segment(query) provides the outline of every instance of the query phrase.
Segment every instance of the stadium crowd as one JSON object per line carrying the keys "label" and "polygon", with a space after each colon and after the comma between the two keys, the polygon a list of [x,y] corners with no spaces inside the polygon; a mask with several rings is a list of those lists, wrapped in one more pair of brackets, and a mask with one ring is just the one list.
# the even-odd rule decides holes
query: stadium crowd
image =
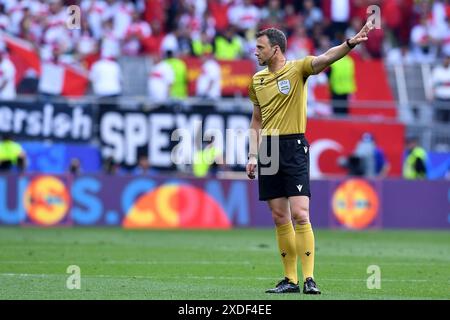
{"label": "stadium crowd", "polygon": [[[388,62],[432,62],[450,52],[450,3],[442,0],[325,0],[319,1],[265,0],[98,0],[64,1],[60,0],[0,0],[0,29],[10,34],[32,42],[44,55],[53,50],[64,56],[65,61],[75,63],[103,48],[107,51],[109,56],[130,56],[143,54],[156,55],[169,50],[181,55],[200,55],[213,49],[216,59],[252,58],[256,31],[261,28],[276,27],[285,31],[288,36],[287,57],[296,58],[311,54],[319,54],[361,28],[367,17],[367,8],[374,4],[381,8],[382,28],[373,31],[367,44],[358,49],[363,56],[377,58],[386,57]],[[81,9],[81,29],[66,28],[67,16],[66,7],[78,3]]]}
{"label": "stadium crowd", "polygon": [[[118,57],[137,56],[150,56],[153,62],[148,81],[148,92],[154,102],[168,98],[183,98],[187,96],[185,85],[178,80],[186,76],[186,67],[177,58],[189,56],[198,57],[203,61],[202,74],[197,83],[197,96],[216,99],[220,97],[220,68],[216,60],[254,59],[255,35],[258,29],[270,27],[282,29],[287,35],[287,59],[295,59],[310,55],[318,55],[347,38],[361,28],[370,14],[379,12],[368,7],[375,4],[381,11],[381,27],[373,30],[366,44],[357,47],[355,54],[360,55],[363,59],[382,58],[390,65],[398,64],[431,63],[435,69],[431,80],[437,100],[446,102],[450,99],[449,85],[450,71],[444,58],[450,57],[450,5],[448,0],[313,0],[298,1],[290,0],[82,0],[0,0],[0,29],[9,35],[29,41],[34,47],[43,62],[62,63],[89,70],[93,94],[103,97],[122,95],[122,79],[124,71],[116,61]],[[24,76],[38,89],[19,88],[18,93],[33,93],[37,91],[46,97],[60,95],[62,89],[55,84],[54,67],[42,67],[42,72],[39,76],[30,71]],[[0,67],[4,84],[0,89],[0,98],[12,100],[15,96],[14,87],[24,84],[14,84],[14,68],[8,60],[4,44],[0,43],[0,55],[2,59]],[[335,89],[329,75],[333,101],[346,100],[353,87]],[[68,23],[76,21],[69,17],[74,11],[67,10],[72,4],[80,7],[79,27],[69,28]],[[309,82],[311,87],[317,83],[326,83],[327,79],[323,75]],[[337,63],[334,72],[349,70],[352,61],[346,61],[346,66],[340,69]],[[345,101],[342,108],[333,106],[334,113],[347,113]],[[352,72],[343,76],[349,85],[352,81]],[[311,100],[314,93],[310,90]]]}

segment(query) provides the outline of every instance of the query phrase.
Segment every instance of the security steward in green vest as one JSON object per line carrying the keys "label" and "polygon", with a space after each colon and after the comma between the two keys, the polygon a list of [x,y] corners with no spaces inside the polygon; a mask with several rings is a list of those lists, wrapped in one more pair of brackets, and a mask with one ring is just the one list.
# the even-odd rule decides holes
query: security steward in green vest
{"label": "security steward in green vest", "polygon": [[215,38],[214,43],[214,52],[216,60],[235,60],[240,58],[243,48],[241,40],[235,32],[231,26],[225,31],[223,35],[219,35]]}
{"label": "security steward in green vest", "polygon": [[203,30],[200,37],[196,39],[192,40],[192,50],[193,54],[197,57],[200,57],[204,55],[204,54],[208,54],[213,52],[213,46],[209,39],[209,38],[208,34],[204,31]]}
{"label": "security steward in green vest", "polygon": [[194,156],[192,168],[194,176],[198,178],[202,178],[208,176],[209,173],[215,175],[218,168],[218,164],[222,164],[222,153],[220,149],[215,146],[214,139],[212,135],[211,140],[206,146],[195,152]]}
{"label": "security steward in green vest", "polygon": [[354,61],[351,57],[347,55],[332,64],[330,68],[329,82],[332,95],[333,105],[333,110],[334,114],[341,114],[345,115],[348,114],[348,99],[349,95],[354,93],[356,90]]}
{"label": "security steward in green vest", "polygon": [[10,171],[16,167],[19,171],[23,171],[25,167],[25,153],[23,149],[19,143],[13,141],[12,136],[8,134],[3,134],[0,138],[0,172]]}
{"label": "security steward in green vest", "polygon": [[419,146],[416,138],[409,138],[407,141],[407,148],[405,157],[403,165],[403,177],[406,179],[426,179],[427,175],[427,170],[426,166],[427,158],[427,153],[423,148]]}
{"label": "security steward in green vest", "polygon": [[170,96],[171,98],[180,99],[187,98],[188,80],[187,67],[184,61],[174,56],[173,51],[169,50],[166,53],[166,62],[172,67],[174,74],[174,82],[171,87]]}

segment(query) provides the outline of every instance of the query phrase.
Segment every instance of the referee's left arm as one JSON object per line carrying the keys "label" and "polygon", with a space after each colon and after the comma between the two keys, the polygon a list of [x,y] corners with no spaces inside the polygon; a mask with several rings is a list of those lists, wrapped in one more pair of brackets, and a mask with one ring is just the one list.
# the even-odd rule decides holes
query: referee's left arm
{"label": "referee's left arm", "polygon": [[372,30],[374,26],[371,21],[368,21],[360,31],[352,38],[347,40],[342,44],[329,49],[328,51],[323,54],[316,57],[312,60],[312,67],[314,74],[318,74],[336,61],[340,59],[346,55],[357,45],[368,40],[368,33]]}

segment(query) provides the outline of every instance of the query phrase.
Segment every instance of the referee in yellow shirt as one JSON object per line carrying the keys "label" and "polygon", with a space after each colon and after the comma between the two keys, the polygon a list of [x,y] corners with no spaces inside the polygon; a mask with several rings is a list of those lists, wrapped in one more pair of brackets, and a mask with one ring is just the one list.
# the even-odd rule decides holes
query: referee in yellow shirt
{"label": "referee in yellow shirt", "polygon": [[313,272],[314,268],[315,240],[309,217],[310,188],[309,177],[309,145],[305,137],[307,114],[307,94],[306,81],[309,76],[320,72],[349,53],[352,48],[368,39],[368,34],[374,25],[369,21],[357,35],[338,46],[333,47],[319,57],[308,56],[301,60],[287,61],[284,55],[286,48],[286,38],[282,31],[272,28],[258,32],[255,52],[259,65],[268,67],[253,76],[249,89],[249,96],[254,105],[251,123],[250,147],[246,169],[249,178],[255,178],[255,170],[258,166],[259,192],[259,199],[268,202],[276,228],[276,236],[284,270],[284,279],[266,293],[281,293],[300,292],[297,270],[297,258],[300,257],[303,276],[303,294],[321,294],[315,283]]}

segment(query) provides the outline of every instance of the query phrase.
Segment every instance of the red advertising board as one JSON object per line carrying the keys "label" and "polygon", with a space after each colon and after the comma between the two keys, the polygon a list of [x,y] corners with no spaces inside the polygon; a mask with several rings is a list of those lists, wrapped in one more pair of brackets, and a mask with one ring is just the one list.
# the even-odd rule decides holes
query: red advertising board
{"label": "red advertising board", "polygon": [[[232,61],[218,60],[221,67],[222,75],[222,96],[235,96],[237,95],[248,96],[248,86],[255,71],[255,64],[250,60],[240,60]],[[195,96],[196,86],[196,81],[200,74],[202,61],[197,58],[183,58],[188,68],[188,90],[189,96]]]}
{"label": "red advertising board", "polygon": [[[357,116],[366,116],[370,115],[395,119],[397,114],[394,97],[388,81],[388,75],[383,61],[376,59],[364,60],[356,54],[352,54],[355,67],[356,92],[349,97],[349,114]],[[315,86],[314,91],[316,99],[325,102],[330,103],[331,96],[330,92],[329,83],[324,84],[319,84]]]}
{"label": "red advertising board", "polygon": [[348,156],[353,153],[358,142],[361,138],[363,133],[367,132],[372,134],[377,144],[383,151],[391,167],[389,174],[391,176],[401,176],[402,158],[404,147],[404,125],[397,123],[373,122],[341,120],[309,119],[307,129],[307,135],[311,148],[311,175],[316,178],[324,175],[337,174],[345,174],[345,169],[339,166],[338,161],[339,157]]}

